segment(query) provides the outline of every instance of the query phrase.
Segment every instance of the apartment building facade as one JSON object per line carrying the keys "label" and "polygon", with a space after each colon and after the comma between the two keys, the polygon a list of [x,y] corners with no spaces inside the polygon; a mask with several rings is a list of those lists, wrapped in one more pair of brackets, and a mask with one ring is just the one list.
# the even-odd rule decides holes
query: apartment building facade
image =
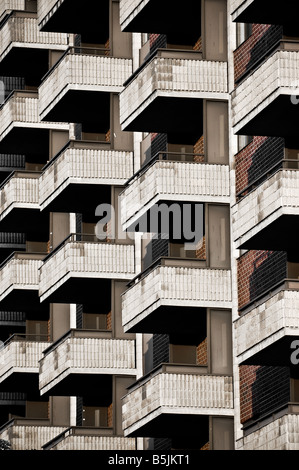
{"label": "apartment building facade", "polygon": [[[0,135],[1,206],[0,211],[0,437],[15,450],[168,450],[299,449],[297,414],[298,375],[296,367],[297,298],[298,258],[296,247],[298,146],[296,130],[297,90],[298,94],[296,29],[288,15],[276,15],[268,4],[262,11],[255,0],[186,0],[183,10],[168,0],[90,0],[83,5],[80,0],[4,0],[0,8],[0,76],[1,80]],[[285,226],[289,236],[281,236]]]}

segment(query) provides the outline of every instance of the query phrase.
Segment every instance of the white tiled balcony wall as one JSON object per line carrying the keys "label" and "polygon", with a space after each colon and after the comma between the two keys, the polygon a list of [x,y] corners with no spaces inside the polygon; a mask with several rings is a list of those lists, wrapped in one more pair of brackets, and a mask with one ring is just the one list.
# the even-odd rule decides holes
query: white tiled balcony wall
{"label": "white tiled balcony wall", "polygon": [[0,352],[0,383],[4,381],[8,376],[15,372],[32,373],[39,374],[39,361],[42,357],[42,353],[49,345],[49,343],[36,341],[24,340],[11,340]]}
{"label": "white tiled balcony wall", "polygon": [[2,0],[0,4],[0,20],[2,16],[6,11],[9,12],[12,10],[17,10],[22,11],[20,10],[25,10],[25,0]]}
{"label": "white tiled balcony wall", "polygon": [[158,96],[209,99],[227,99],[227,93],[228,89],[227,80],[227,63],[214,61],[159,57],[159,56],[152,59],[131,82],[127,85],[125,89],[120,95],[120,122],[124,128],[147,106]]}
{"label": "white tiled balcony wall", "polygon": [[233,232],[235,240],[239,246],[283,215],[299,215],[299,172],[295,170],[288,170],[284,169],[277,172],[236,204],[232,209]]}
{"label": "white tiled balcony wall", "polygon": [[52,350],[46,353],[40,363],[40,367],[39,380],[41,393],[45,393],[55,385],[71,374],[109,374],[136,375],[135,364],[135,340],[114,339],[110,338],[75,337],[72,335],[68,337]]}
{"label": "white tiled balcony wall", "polygon": [[0,62],[5,57],[14,46],[19,47],[31,48],[57,49],[61,50],[66,49],[68,42],[67,35],[65,34],[45,32],[40,32],[38,26],[36,18],[24,13],[20,14],[16,14],[8,19],[4,25],[0,30]]}
{"label": "white tiled balcony wall", "polygon": [[298,74],[299,60],[299,52],[294,51],[278,50],[250,75],[236,88],[232,94],[232,113],[234,130],[236,134],[243,126],[249,122],[281,95],[295,96],[299,94],[299,78]]}
{"label": "white tiled balcony wall", "polygon": [[117,279],[129,280],[133,278],[135,272],[134,255],[134,246],[108,243],[92,243],[75,241],[71,241],[66,243],[42,265],[40,275],[40,296],[44,299],[70,278],[75,277]]}
{"label": "white tiled balcony wall", "polygon": [[39,290],[39,269],[42,264],[42,260],[45,255],[17,253],[5,263],[0,271],[0,301],[4,299],[13,289],[34,290]]}
{"label": "white tiled balcony wall", "polygon": [[261,428],[249,434],[236,442],[236,450],[299,450],[299,414],[285,414],[285,415],[274,420],[268,424],[260,427]]}
{"label": "white tiled balcony wall", "polygon": [[232,377],[224,376],[193,374],[165,373],[159,373],[144,384],[129,392],[123,399],[123,425],[126,435],[164,413],[171,414],[179,414],[233,416],[233,388]]}
{"label": "white tiled balcony wall", "polygon": [[130,21],[151,1],[149,0],[120,0],[120,23],[122,28],[125,28]]}
{"label": "white tiled balcony wall", "polygon": [[50,449],[53,450],[63,450],[67,451],[76,450],[100,450],[107,451],[111,450],[124,451],[132,451],[136,450],[136,439],[114,436],[106,436],[86,435],[82,434],[81,436],[79,428],[77,434],[70,434],[66,432],[64,439],[59,442]]}
{"label": "white tiled balcony wall", "polygon": [[[53,439],[66,429],[63,427],[53,426],[47,425],[29,424],[31,420],[21,419],[16,419],[0,433],[0,439],[10,442],[12,450],[42,450],[42,446]],[[25,424],[27,420],[28,424]]]}
{"label": "white tiled balcony wall", "polygon": [[195,202],[200,202],[229,203],[230,199],[229,169],[228,165],[216,165],[200,163],[195,163],[163,161],[157,161],[147,170],[145,174],[136,178],[125,190],[121,196],[121,222],[124,228],[128,228],[130,224],[143,215],[146,211],[160,200]]}
{"label": "white tiled balcony wall", "polygon": [[95,91],[111,93],[115,92],[119,93],[123,88],[123,83],[129,78],[132,73],[132,59],[126,59],[102,56],[97,56],[86,54],[80,54],[68,53],[58,64],[40,86],[39,91],[40,100],[39,104],[40,108],[40,114],[42,119],[69,90],[90,91]]}
{"label": "white tiled balcony wall", "polygon": [[235,331],[235,342],[237,359],[240,363],[246,360],[287,335],[294,336],[298,336],[299,326],[299,319],[297,314],[299,307],[299,292],[294,290],[283,290],[281,291],[247,313],[238,318],[234,323]]}
{"label": "white tiled balcony wall", "polygon": [[42,210],[49,203],[70,184],[111,185],[117,185],[122,186],[132,176],[133,170],[133,152],[87,148],[68,148],[52,163],[40,177],[40,203]]}
{"label": "white tiled balcony wall", "polygon": [[53,123],[41,122],[39,116],[39,102],[38,93],[25,91],[27,92],[15,92],[3,105],[0,109],[0,141],[2,141],[5,137],[14,127],[46,129],[69,130],[69,125],[58,123]]}
{"label": "white tiled balcony wall", "polygon": [[124,327],[132,326],[147,316],[162,305],[167,306],[187,306],[200,307],[231,308],[231,271],[227,270],[223,270],[191,267],[178,267],[161,266],[156,268],[126,291],[123,295],[122,300],[122,319]]}
{"label": "white tiled balcony wall", "polygon": [[39,209],[39,179],[40,173],[20,172],[15,172],[11,178],[7,182],[0,190],[0,221],[4,218],[8,212],[15,208]]}
{"label": "white tiled balcony wall", "polygon": [[41,27],[45,21],[52,16],[53,12],[57,11],[58,8],[63,4],[64,0],[38,0],[37,4],[38,8],[37,7],[38,18],[38,22]]}

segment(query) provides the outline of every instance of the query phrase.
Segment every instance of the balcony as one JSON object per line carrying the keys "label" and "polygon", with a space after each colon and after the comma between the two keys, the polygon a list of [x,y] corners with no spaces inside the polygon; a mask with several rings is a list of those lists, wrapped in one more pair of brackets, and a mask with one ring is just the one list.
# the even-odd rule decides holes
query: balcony
{"label": "balcony", "polygon": [[204,367],[163,364],[130,387],[127,394],[123,399],[123,425],[125,437],[143,436],[168,437],[184,436],[196,428],[200,429],[207,416],[219,416],[226,417],[233,416],[233,386],[232,377],[228,376],[207,375]]}
{"label": "balcony", "polygon": [[292,137],[296,135],[297,131],[296,121],[298,117],[298,111],[299,79],[294,71],[298,68],[299,55],[298,51],[299,45],[298,41],[287,41],[283,40],[273,54],[265,61],[235,89],[232,95],[233,115],[233,123],[235,134],[266,136],[271,136]]}
{"label": "balcony", "polygon": [[299,5],[295,2],[291,0],[287,0],[282,9],[273,8],[273,2],[270,0],[263,0],[262,3],[257,0],[233,0],[231,7],[232,19],[234,21],[246,23],[273,24],[297,24],[296,19],[299,12]]}
{"label": "balcony", "polygon": [[200,203],[209,202],[229,204],[230,197],[229,176],[229,170],[228,165],[221,165],[204,163],[196,163],[204,158],[204,155],[194,154],[180,154],[163,152],[158,154],[153,160],[130,179],[126,188],[121,195],[121,222],[125,231],[134,225],[157,204],[165,202],[172,203],[176,202],[180,203],[185,202]]}
{"label": "balcony", "polygon": [[0,267],[0,306],[2,310],[19,310],[30,309],[31,311],[38,310],[42,310],[40,304],[38,293],[39,285],[39,269],[45,256],[43,253],[30,253],[14,252],[11,256],[2,263]]}
{"label": "balcony", "polygon": [[133,175],[133,152],[112,150],[110,144],[104,142],[100,143],[77,141],[71,141],[55,158],[51,160],[43,170],[40,180],[40,193],[39,198],[41,210],[47,209],[48,211],[63,212],[70,212],[79,213],[83,212],[91,201],[100,202],[105,198],[110,185],[122,186]]}
{"label": "balcony", "polygon": [[107,0],[102,1],[99,5],[93,5],[91,14],[90,8],[82,8],[82,2],[79,0],[38,0],[38,16],[39,26],[42,31],[48,31],[72,33],[79,33],[85,36],[92,33],[95,34],[99,34],[99,32],[105,30],[109,31],[109,1]]}
{"label": "balcony", "polygon": [[112,375],[136,375],[135,354],[135,340],[113,339],[110,331],[71,330],[45,351],[40,362],[39,385],[41,394],[49,393],[51,395],[75,395],[79,396],[86,391],[86,387],[90,390],[96,391],[97,396],[105,395],[110,385]]}
{"label": "balcony", "polygon": [[24,335],[19,334],[11,336],[4,344],[0,352],[0,382],[2,391],[10,391],[16,388],[21,392],[32,392],[38,390],[39,361],[42,357],[42,351],[49,346],[48,339],[47,337],[34,335]]}
{"label": "balcony", "polygon": [[290,357],[292,352],[291,345],[294,340],[298,340],[298,329],[299,325],[297,312],[299,308],[299,286],[298,279],[288,279],[283,281],[278,285],[272,286],[272,291],[267,295],[259,299],[238,318],[235,322],[236,354],[239,364],[283,366],[290,366],[291,362]]}
{"label": "balcony", "polygon": [[130,245],[105,242],[98,242],[95,235],[72,234],[52,252],[45,259],[40,271],[40,286],[39,293],[42,303],[45,299],[49,302],[68,303],[78,303],[91,302],[100,292],[104,292],[112,279],[129,280],[133,278],[135,272],[134,251],[134,246]]}
{"label": "balcony", "polygon": [[227,63],[214,61],[202,60],[202,53],[188,50],[187,51],[158,49],[155,56],[144,64],[130,79],[120,96],[120,120],[123,130],[130,131],[167,132],[189,132],[194,126],[194,116],[202,116],[202,99],[227,100]]}
{"label": "balcony", "polygon": [[0,428],[0,438],[11,443],[11,450],[42,450],[42,447],[49,441],[54,438],[65,430],[65,427],[51,426],[50,421],[46,419],[15,418],[10,421]]}
{"label": "balcony", "polygon": [[48,224],[45,215],[40,215],[39,198],[39,182],[40,172],[16,171],[5,180],[0,187],[0,226],[3,231],[21,231],[26,233],[32,240],[39,236],[43,237],[47,237]]}
{"label": "balcony", "polygon": [[162,3],[157,0],[133,0],[129,2],[125,0],[120,0],[120,22],[122,31],[137,32],[142,32],[147,33],[149,30],[153,33],[167,33],[180,31],[184,33],[190,33],[190,31],[197,30],[201,17],[201,2],[195,2],[191,0],[187,0],[184,8],[179,8],[170,0],[164,0]]}
{"label": "balcony", "polygon": [[282,164],[284,168],[279,168],[274,174],[269,176],[266,180],[250,189],[248,194],[233,206],[232,211],[232,215],[234,239],[238,248],[249,249],[266,249],[280,251],[290,249],[294,249],[297,245],[297,238],[296,234],[298,226],[299,202],[299,182],[298,161],[294,160],[282,160]]}
{"label": "balcony", "polygon": [[299,422],[299,410],[298,403],[289,403],[262,420],[262,418],[250,432],[245,432],[244,437],[236,441],[236,450],[298,450],[299,448],[297,433]]}
{"label": "balcony", "polygon": [[0,30],[0,75],[9,76],[18,76],[22,75],[30,85],[38,85],[42,77],[48,70],[49,54],[49,50],[59,50],[64,51],[68,46],[68,39],[66,34],[48,33],[40,32],[38,28],[36,13],[21,12],[17,11],[10,14]]}
{"label": "balcony", "polygon": [[205,262],[196,259],[188,260],[182,260],[174,258],[160,258],[157,263],[137,277],[131,282],[127,291],[123,294],[122,305],[122,319],[125,332],[155,332],[155,329],[165,323],[179,324],[183,310],[191,319],[193,314],[195,318],[200,308],[231,308],[231,270],[219,269],[210,269],[205,267]]}
{"label": "balcony", "polygon": [[106,115],[105,110],[109,110],[110,93],[119,93],[123,88],[123,83],[128,79],[132,72],[132,60],[110,57],[108,49],[82,48],[72,48],[68,49],[64,55],[45,77],[39,89],[40,103],[39,102],[41,120],[68,122],[91,123],[97,122],[98,126],[106,126],[106,121],[102,122]]}
{"label": "balcony", "polygon": [[26,251],[26,237],[24,233],[8,232],[0,232],[0,264],[10,255],[15,251]]}
{"label": "balcony", "polygon": [[38,107],[39,100],[38,93],[33,91],[15,91],[7,98],[0,108],[0,153],[32,155],[40,159],[42,155],[49,155],[49,129],[69,131],[69,125],[58,123],[40,122]]}
{"label": "balcony", "polygon": [[0,9],[0,21],[2,22],[5,17],[10,14],[12,10],[16,10],[20,11],[25,10],[25,0],[4,0],[1,2]]}
{"label": "balcony", "polygon": [[95,428],[95,429],[84,427],[70,427],[64,431],[50,442],[43,446],[43,450],[99,450],[106,451],[110,450],[127,451],[135,451],[137,447],[136,439],[132,438],[125,438],[121,436],[113,436],[113,429],[105,428]]}

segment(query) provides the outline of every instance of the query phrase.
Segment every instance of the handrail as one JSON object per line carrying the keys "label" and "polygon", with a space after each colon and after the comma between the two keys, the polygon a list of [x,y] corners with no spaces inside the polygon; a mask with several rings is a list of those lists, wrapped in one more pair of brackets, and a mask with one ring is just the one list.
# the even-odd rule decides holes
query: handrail
{"label": "handrail", "polygon": [[[50,342],[49,335],[47,334],[41,334],[35,333],[37,334],[19,333],[13,333],[2,345],[6,346],[12,342],[17,341],[29,341],[44,342],[41,338],[46,338],[46,342]],[[30,338],[40,338],[38,339],[32,339]],[[3,346],[0,349],[0,352],[2,348],[3,350]]]}
{"label": "handrail", "polygon": [[[85,50],[98,51],[103,51],[106,53],[110,53],[112,49],[108,48],[87,47],[75,46],[69,46],[58,60],[47,72],[41,79],[41,81],[40,85],[42,85],[45,80],[52,74],[54,70],[64,59],[67,55],[78,54],[84,54],[84,52],[80,52]],[[104,54],[86,54],[84,55],[105,56],[105,54]]]}
{"label": "handrail", "polygon": [[[299,160],[291,159],[283,159],[265,171],[265,173],[261,176],[257,178],[248,185],[243,189],[236,194],[236,198],[240,198],[244,197],[243,193],[248,191],[251,192],[255,190],[257,186],[259,186],[272,177],[277,173],[283,169],[298,171],[299,169]],[[298,168],[289,168],[285,166],[285,163],[297,163],[298,167]],[[248,194],[244,195],[247,196]]]}
{"label": "handrail", "polygon": [[[83,239],[86,237],[89,237],[94,239],[96,236],[96,234],[73,233],[72,233],[71,233],[56,246],[51,252],[46,255],[44,259],[44,263],[67,244],[68,243],[77,241],[80,242],[88,241],[91,243],[100,244],[104,244],[108,243],[113,244],[113,240],[109,241],[101,240],[96,241]],[[77,239],[77,237],[82,239]]]}
{"label": "handrail", "polygon": [[[154,156],[149,159],[149,161],[144,164],[140,169],[136,171],[136,173],[126,181],[125,186],[126,187],[135,179],[139,177],[146,172],[147,172],[150,167],[154,165],[157,161],[164,160],[172,162],[176,162],[181,160],[176,160],[169,158],[166,157],[169,156],[175,156],[173,155],[181,156],[182,158],[186,156],[189,157],[205,157],[205,155],[200,153],[192,153],[184,152],[186,153],[174,152],[162,151],[158,151]],[[184,161],[184,163],[200,163],[198,164],[206,163],[208,163],[204,161],[202,162],[188,161]]]}

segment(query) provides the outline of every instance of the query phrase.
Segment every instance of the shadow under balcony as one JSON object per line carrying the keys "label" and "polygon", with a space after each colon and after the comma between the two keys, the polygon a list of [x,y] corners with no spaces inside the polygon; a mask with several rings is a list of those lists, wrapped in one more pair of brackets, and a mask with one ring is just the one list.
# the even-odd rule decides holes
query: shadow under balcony
{"label": "shadow under balcony", "polygon": [[34,392],[38,390],[39,376],[39,361],[42,357],[42,351],[49,346],[48,337],[44,335],[15,334],[8,339],[0,349],[0,382],[1,390],[9,392],[16,390],[19,392]]}
{"label": "shadow under balcony", "polygon": [[127,181],[126,187],[121,194],[121,221],[123,229],[129,231],[144,218],[148,218],[150,212],[156,205],[178,203],[221,203],[228,204],[230,199],[229,178],[229,170],[228,165],[212,164],[204,161],[204,154],[183,154],[171,152],[160,152]]}
{"label": "shadow under balcony", "polygon": [[182,320],[182,311],[190,323],[198,326],[202,318],[201,314],[204,308],[231,309],[231,271],[227,269],[212,269],[206,267],[206,262],[198,259],[185,259],[166,257],[161,257],[147,269],[131,281],[122,297],[122,321],[125,332],[133,332],[156,333],[169,332],[170,325],[179,325]]}
{"label": "shadow under balcony", "polygon": [[68,46],[68,40],[67,35],[63,34],[48,33],[40,32],[38,26],[36,14],[27,12],[14,11],[9,15],[4,23],[2,23],[0,31],[0,75],[7,76],[21,76],[25,78],[27,83],[38,86],[42,77],[47,73],[49,66],[49,50],[53,51],[55,50],[63,52]]}
{"label": "shadow under balcony", "polygon": [[283,40],[278,43],[276,50],[251,74],[241,83],[235,89],[232,94],[233,118],[234,134],[264,136],[270,136],[293,137],[297,135],[299,80],[292,71],[297,69],[299,58],[299,44],[298,40]]}
{"label": "shadow under balcony", "polygon": [[44,351],[40,362],[39,379],[40,394],[64,396],[83,396],[88,389],[90,395],[94,395],[103,400],[112,395],[112,375],[127,375],[136,376],[135,351],[135,340],[113,339],[111,331],[102,331],[80,330],[70,330],[70,331]]}
{"label": "shadow under balcony", "polygon": [[122,436],[115,436],[112,428],[102,428],[80,427],[70,427],[43,446],[43,450],[102,450],[135,451],[137,448],[136,438],[126,438]]}
{"label": "shadow under balcony", "polygon": [[15,252],[1,264],[0,267],[0,306],[1,310],[16,311],[22,311],[26,310],[43,312],[46,309],[40,305],[39,292],[39,270],[46,253],[37,253]]}
{"label": "shadow under balcony", "polygon": [[234,0],[232,3],[231,12],[233,21],[244,23],[273,24],[280,24],[297,25],[297,20],[299,12],[299,7],[298,3],[292,0],[288,0],[283,4],[283,8],[273,8],[273,2],[270,0],[264,0],[261,2],[258,0]]}
{"label": "shadow under balcony", "polygon": [[232,376],[207,374],[207,367],[172,364],[163,364],[128,388],[128,393],[123,399],[123,421],[124,435],[132,437],[136,436],[153,437],[180,437],[194,434],[194,429],[198,429],[199,435],[204,428],[208,428],[208,416],[233,417],[233,385]]}
{"label": "shadow under balcony", "polygon": [[22,154],[34,156],[39,162],[42,156],[49,156],[49,130],[56,130],[69,131],[69,124],[41,122],[39,116],[39,99],[38,92],[25,90],[27,91],[14,91],[9,95],[0,108],[0,153],[15,154]]}
{"label": "shadow under balcony", "polygon": [[158,0],[134,0],[129,3],[124,0],[120,0],[120,23],[123,31],[134,32],[141,32],[148,33],[149,29],[153,33],[177,33],[178,31],[190,34],[191,31],[197,30],[200,23],[202,10],[201,1],[187,0],[183,8],[178,8],[178,4],[175,5],[171,0],[164,0],[163,3]]}
{"label": "shadow under balcony", "polygon": [[46,443],[62,433],[65,429],[65,427],[59,426],[52,426],[49,419],[19,418],[18,417],[12,419],[0,428],[0,439],[8,441],[11,445],[11,450],[42,450],[42,448]]}
{"label": "shadow under balcony", "polygon": [[40,187],[39,200],[41,211],[45,210],[55,212],[67,212],[82,213],[92,204],[96,207],[98,203],[110,199],[110,185],[122,186],[131,176],[133,172],[133,153],[128,151],[119,151],[111,149],[111,144],[106,142],[70,141],[43,169],[40,179]]}
{"label": "shadow under balcony", "polygon": [[123,83],[128,79],[132,72],[132,59],[127,59],[111,57],[109,49],[101,48],[87,48],[70,47],[44,78],[39,90],[39,96],[40,116],[42,121],[69,122],[92,124],[97,123],[98,127],[110,128],[109,116],[110,102],[110,93],[120,93],[123,89]]}
{"label": "shadow under balcony", "polygon": [[45,258],[40,270],[40,284],[39,293],[41,301],[47,300],[47,302],[62,303],[88,303],[100,298],[106,291],[112,279],[126,280],[128,281],[133,278],[135,272],[134,249],[133,245],[108,242],[99,242],[96,235],[80,234],[71,234]]}
{"label": "shadow under balcony", "polygon": [[95,3],[91,6],[83,7],[81,0],[50,0],[38,0],[38,20],[41,31],[73,33],[88,36],[90,42],[98,42],[98,38],[99,34],[104,32],[107,38],[109,35],[109,0],[102,0],[99,4]]}
{"label": "shadow under balcony", "polygon": [[34,240],[47,240],[48,236],[48,220],[46,214],[40,213],[39,198],[39,184],[40,172],[20,171],[15,171],[5,180],[0,187],[0,229],[4,232],[21,232],[26,233],[27,239]]}
{"label": "shadow under balcony", "polygon": [[227,100],[227,62],[202,60],[202,53],[190,50],[157,49],[154,56],[149,58],[130,78],[125,84],[125,88],[120,95],[120,121],[123,131],[140,131],[164,133],[175,132],[190,133],[190,129],[194,129],[194,116],[203,116],[203,99],[220,100]]}
{"label": "shadow under balcony", "polygon": [[298,160],[287,159],[283,159],[242,191],[240,193],[241,198],[232,208],[232,216],[234,240],[238,249],[262,249],[280,251],[286,250],[296,252],[298,243],[299,215],[299,165]]}

